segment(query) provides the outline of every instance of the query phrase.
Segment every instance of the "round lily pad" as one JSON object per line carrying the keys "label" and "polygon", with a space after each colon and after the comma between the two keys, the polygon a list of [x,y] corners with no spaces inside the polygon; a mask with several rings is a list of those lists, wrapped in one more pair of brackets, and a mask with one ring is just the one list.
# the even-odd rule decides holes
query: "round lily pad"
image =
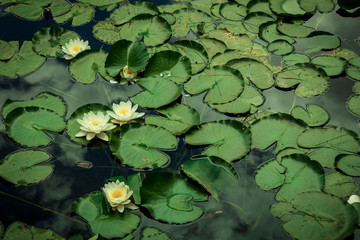
{"label": "round lily pad", "polygon": [[219,40],[212,38],[199,38],[197,41],[201,43],[204,47],[208,55],[209,60],[210,59],[215,55],[218,53],[223,53],[227,48],[226,44]]}
{"label": "round lily pad", "polygon": [[150,175],[146,177],[141,188],[141,192],[142,206],[146,208],[150,213],[152,217],[158,220],[169,223],[182,224],[194,221],[201,217],[204,211],[203,209],[189,202],[202,202],[208,200],[208,195],[204,190],[190,182],[188,179],[182,176],[164,172],[158,172]]}
{"label": "round lily pad", "polygon": [[282,40],[286,41],[291,44],[292,44],[296,41],[295,40],[279,32],[276,27],[276,22],[274,21],[268,21],[268,22],[261,24],[259,28],[259,37],[265,41],[266,41],[269,43],[273,42],[277,40]]}
{"label": "round lily pad", "polygon": [[155,228],[153,228],[147,227],[143,229],[142,234],[141,240],[171,240],[170,236],[166,233]]}
{"label": "round lily pad", "polygon": [[306,106],[306,110],[298,106],[294,108],[291,112],[291,115],[296,118],[302,120],[312,127],[316,126],[320,126],[325,124],[327,123],[329,119],[329,115],[326,110],[325,110],[319,106],[310,104]]}
{"label": "round lily pad", "polygon": [[297,40],[298,42],[299,47],[305,51],[305,53],[309,53],[316,52],[322,50],[329,50],[338,48],[341,44],[341,41],[339,37],[327,32],[317,31],[310,33],[307,38],[299,39]]}
{"label": "round lily pad", "polygon": [[30,239],[33,237],[40,239],[64,240],[64,238],[59,235],[51,230],[50,229],[46,229],[38,228],[34,226],[29,226],[24,223],[17,221],[16,221],[12,223],[11,224],[6,231],[5,236],[4,234],[3,239],[9,240],[12,239]]}
{"label": "round lily pad", "polygon": [[210,156],[215,156],[223,159],[228,162],[231,162],[243,158],[250,150],[250,130],[244,126],[241,122],[234,120],[220,120],[222,121],[211,122],[202,124],[197,128],[190,131],[185,137],[185,142],[190,145],[212,145],[203,151],[203,154]]}
{"label": "round lily pad", "polygon": [[12,45],[5,41],[1,40],[0,41],[0,60],[7,60],[11,58],[15,53],[15,49],[12,46]]}
{"label": "round lily pad", "polygon": [[284,184],[286,178],[285,174],[286,170],[284,166],[280,165],[279,162],[274,159],[272,160],[266,161],[266,162],[259,166],[256,172],[255,177],[255,181],[258,186],[263,190],[268,191],[272,189],[274,189]]}
{"label": "round lily pad", "polygon": [[338,197],[348,197],[356,193],[358,189],[358,184],[356,183],[352,177],[343,174],[339,172],[335,172],[325,175],[325,181],[324,192],[331,194]]}
{"label": "round lily pad", "polygon": [[243,19],[246,15],[246,6],[238,4],[234,2],[225,2],[220,5],[219,10],[220,15],[226,19],[234,21],[239,21]]}
{"label": "round lily pad", "polygon": [[159,11],[156,5],[150,2],[147,2],[137,1],[135,2],[129,3],[121,6],[114,11],[110,14],[110,18],[114,25],[120,25],[125,23],[129,21],[138,15],[143,14],[148,14],[155,15],[159,14]]}
{"label": "round lily pad", "polygon": [[262,24],[267,22],[274,21],[274,18],[270,15],[266,13],[262,12],[252,12],[247,14],[242,23],[245,28],[246,29],[250,32],[257,34],[259,32],[259,28]]}
{"label": "round lily pad", "polygon": [[353,113],[358,116],[360,116],[360,95],[354,95],[350,97],[347,102],[348,109]]}
{"label": "round lily pad", "polygon": [[0,167],[0,176],[6,180],[14,184],[19,185],[27,185],[41,182],[47,178],[52,174],[53,170],[53,165],[43,163],[49,160],[51,156],[45,152],[41,151],[33,150],[23,150],[15,152],[8,155],[3,159],[1,160]]}
{"label": "round lily pad", "polygon": [[341,74],[345,69],[347,65],[347,61],[346,59],[334,56],[316,56],[311,60],[311,64],[312,63],[319,66],[325,71],[328,76],[336,76]]}
{"label": "round lily pad", "polygon": [[348,67],[345,72],[346,72],[347,76],[355,80],[360,81],[360,68],[356,67]]}
{"label": "round lily pad", "polygon": [[85,24],[90,22],[94,17],[95,15],[95,8],[87,4],[79,3],[73,3],[71,6],[71,11],[62,15],[55,17],[54,18],[54,19],[57,23],[62,24],[72,19],[72,26],[81,26]]}
{"label": "round lily pad", "polygon": [[270,52],[276,55],[280,55],[280,56],[289,54],[294,51],[294,46],[287,42],[288,41],[282,40],[275,40],[269,44],[267,48],[269,51]]}
{"label": "round lily pad", "polygon": [[291,66],[295,65],[299,63],[308,63],[310,62],[310,58],[306,55],[301,53],[293,53],[282,57],[284,62],[287,66]]}
{"label": "round lily pad", "polygon": [[344,173],[348,175],[358,177],[360,176],[360,172],[359,168],[360,164],[360,156],[358,155],[351,155],[341,154],[337,156],[335,160],[335,166]]}
{"label": "round lily pad", "polygon": [[110,19],[105,19],[104,21],[100,21],[96,23],[93,27],[93,34],[98,40],[109,44],[113,44],[117,42],[117,41],[121,39],[120,34],[121,30],[121,26],[114,26],[111,21]]}
{"label": "round lily pad", "polygon": [[149,125],[143,125],[136,123],[126,124],[121,126],[121,138],[116,130],[111,137],[110,148],[113,154],[119,158],[122,163],[133,168],[146,169],[150,168],[151,169],[160,167],[166,164],[171,159],[168,155],[158,150],[161,149],[175,149],[177,145],[177,139],[168,131],[162,128]]}
{"label": "round lily pad", "polygon": [[282,21],[278,21],[276,26],[278,31],[290,37],[295,37],[299,38],[306,37],[315,30],[314,28],[302,25],[303,24],[299,24],[287,23]]}
{"label": "round lily pad", "polygon": [[316,9],[321,12],[323,13],[327,13],[332,11],[335,5],[333,1],[331,0],[299,0],[300,7],[306,11],[308,12],[312,12],[316,10]]}
{"label": "round lily pad", "polygon": [[120,3],[126,0],[79,0],[78,2],[86,3],[94,6],[106,6],[114,4]]}

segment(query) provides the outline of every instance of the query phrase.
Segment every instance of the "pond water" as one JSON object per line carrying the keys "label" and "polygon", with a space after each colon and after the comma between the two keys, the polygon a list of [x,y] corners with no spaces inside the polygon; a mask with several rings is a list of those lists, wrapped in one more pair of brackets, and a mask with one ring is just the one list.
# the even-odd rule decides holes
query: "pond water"
{"label": "pond water", "polygon": [[[24,186],[17,186],[0,177],[0,199],[2,208],[0,216],[4,231],[15,221],[20,221],[30,226],[52,230],[65,238],[76,236],[87,239],[94,235],[89,225],[70,209],[74,201],[88,193],[99,191],[110,178],[120,176],[126,178],[140,172],[148,176],[161,172],[166,172],[185,175],[180,170],[180,166],[193,156],[201,154],[204,150],[203,143],[199,147],[186,144],[184,138],[186,133],[177,138],[178,143],[176,149],[162,151],[170,156],[170,161],[163,166],[152,170],[132,168],[120,163],[111,152],[108,143],[98,140],[92,141],[88,146],[75,143],[64,133],[49,133],[54,139],[52,144],[38,147],[28,148],[12,140],[6,133],[6,120],[0,121],[0,160],[16,151],[27,149],[40,150],[52,155],[50,162],[55,168],[50,177],[38,183]],[[142,230],[147,227],[154,227],[166,233],[173,239],[220,239],[224,240],[241,239],[292,239],[299,238],[288,233],[284,228],[285,221],[275,217],[270,211],[271,206],[279,201],[275,197],[280,185],[269,191],[262,190],[255,181],[258,168],[266,161],[276,158],[277,148],[273,145],[268,148],[262,149],[252,146],[251,151],[239,160],[231,161],[231,165],[239,176],[236,183],[227,188],[219,189],[219,200],[210,194],[208,201],[195,203],[205,210],[200,218],[185,224],[171,224],[154,219],[144,207],[131,212],[142,219],[137,228],[131,233],[135,239],[141,239]],[[120,85],[110,83],[98,74],[95,82],[90,84],[78,83],[69,72],[70,62],[61,57],[47,57],[45,62],[33,72],[24,76],[11,78],[0,75],[0,106],[8,99],[16,101],[27,101],[43,92],[49,92],[59,96],[66,102],[67,109],[64,117],[67,121],[77,109],[89,103],[98,103],[109,106],[120,101],[125,101],[144,90],[139,84]],[[352,88],[356,82],[343,72],[329,78],[329,87],[324,93],[306,97],[295,96],[293,88],[279,88],[274,86],[260,90],[265,99],[264,103],[256,108],[261,111],[271,110],[275,112],[289,114],[295,106],[306,107],[307,104],[315,104],[326,110],[329,116],[326,126],[335,126],[345,128],[360,135],[359,117],[348,110],[347,101],[354,93]],[[113,45],[99,41],[93,34],[93,26],[107,18],[110,13],[96,7],[95,18],[83,26],[72,26],[71,21],[64,24],[57,24],[48,13],[43,20],[31,21],[16,17],[10,13],[0,12],[0,39],[6,41],[26,41],[31,41],[35,33],[44,28],[49,28],[54,24],[77,33],[83,39],[88,41],[92,49],[102,49],[108,53]],[[341,17],[336,8],[328,13],[313,13],[304,25],[334,34],[341,38],[341,49],[349,49],[355,54],[360,55],[360,46],[355,40],[360,36],[360,32],[356,30],[356,26],[360,26],[360,17]],[[200,116],[199,125],[204,123],[229,119],[245,120],[237,117],[249,117],[251,113],[239,114],[225,114],[211,108],[203,101],[205,93],[188,95],[182,87],[182,95],[176,101],[196,109]],[[143,123],[145,117],[158,114],[150,107],[143,107],[139,104],[138,112],[146,113],[139,121]],[[296,38],[295,51],[303,54],[308,48],[302,38]],[[270,65],[281,66],[282,56],[271,54]],[[349,195],[359,193],[357,188],[338,198],[345,203]],[[92,167],[88,169],[79,167],[77,162],[92,162]],[[352,234],[345,234],[350,239],[357,239],[360,235],[358,229]],[[173,1],[151,1],[159,6],[173,3]],[[323,173],[336,172],[335,168],[324,167]],[[252,40],[266,47],[268,43],[262,39]],[[306,54],[312,57],[320,55],[321,50]],[[218,5],[226,1],[209,1]],[[359,182],[355,175],[350,181]],[[359,151],[354,153],[349,151],[354,156],[359,156]],[[6,5],[0,5],[1,10],[5,9]],[[175,41],[179,39],[174,37],[170,41]]]}

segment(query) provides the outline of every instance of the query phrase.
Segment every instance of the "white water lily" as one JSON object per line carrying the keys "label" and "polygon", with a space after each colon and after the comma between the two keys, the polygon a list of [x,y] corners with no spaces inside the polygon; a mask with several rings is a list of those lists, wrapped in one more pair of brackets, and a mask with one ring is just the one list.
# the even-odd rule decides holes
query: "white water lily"
{"label": "white water lily", "polygon": [[128,208],[133,210],[138,208],[135,204],[131,202],[130,198],[133,193],[134,192],[130,190],[129,186],[122,182],[118,181],[120,180],[116,180],[116,182],[112,182],[105,184],[104,188],[101,188],[101,189],[110,205],[111,206],[113,211],[117,210],[121,213],[123,212],[125,208]]}
{"label": "white water lily", "polygon": [[114,129],[116,126],[113,124],[108,122],[110,119],[110,117],[102,112],[97,112],[99,113],[95,114],[91,111],[89,113],[85,113],[82,119],[77,119],[78,123],[81,124],[80,129],[83,130],[79,132],[74,136],[77,137],[82,137],[86,136],[86,139],[89,140],[93,139],[95,136],[105,141],[106,141],[110,140],[105,132]]}
{"label": "white water lily", "polygon": [[131,82],[129,83],[134,84],[136,82],[137,72],[134,72],[129,69],[128,66],[125,66],[120,73],[121,77],[123,78],[120,82],[120,84],[124,84],[128,82]]}
{"label": "white water lily", "polygon": [[85,50],[90,49],[90,46],[88,45],[88,41],[84,41],[79,39],[79,38],[77,39],[72,39],[62,47],[62,51],[65,53],[64,57],[67,61],[68,60],[73,58],[81,52]]}
{"label": "white water lily", "polygon": [[356,195],[351,195],[348,200],[347,202],[350,204],[351,204],[355,203],[360,202],[360,196]]}
{"label": "white water lily", "polygon": [[145,114],[136,112],[138,106],[136,103],[133,107],[131,101],[124,102],[122,101],[118,104],[113,103],[112,107],[113,111],[107,111],[107,114],[113,118],[111,121],[112,122],[116,124],[120,124],[121,125],[132,120],[143,116]]}

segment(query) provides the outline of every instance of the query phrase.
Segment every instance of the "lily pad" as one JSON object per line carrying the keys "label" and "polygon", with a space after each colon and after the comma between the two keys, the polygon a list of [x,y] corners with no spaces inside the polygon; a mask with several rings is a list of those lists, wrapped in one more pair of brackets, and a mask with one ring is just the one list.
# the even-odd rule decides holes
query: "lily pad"
{"label": "lily pad", "polygon": [[360,81],[360,68],[356,67],[348,67],[346,70],[346,72],[347,76],[355,80]]}
{"label": "lily pad", "polygon": [[275,21],[270,21],[260,25],[259,30],[259,37],[265,41],[266,41],[269,43],[271,43],[277,40],[282,40],[286,41],[290,44],[292,44],[296,41],[295,40],[285,35],[284,35],[277,30],[277,25]]}
{"label": "lily pad", "polygon": [[16,142],[22,145],[30,147],[35,147],[44,146],[49,144],[54,140],[49,136],[43,132],[43,130],[55,132],[61,132],[65,127],[65,122],[63,117],[52,111],[45,109],[37,107],[18,107],[12,111],[8,114],[5,122],[7,135],[11,138]]}
{"label": "lily pad", "polygon": [[151,77],[147,78],[143,78],[136,82],[142,86],[145,90],[139,93],[130,99],[132,102],[146,108],[158,108],[169,104],[179,98],[181,94],[181,89],[179,85],[165,78],[161,77]]}
{"label": "lily pad", "polygon": [[120,3],[126,0],[78,0],[78,2],[80,2],[88,4],[95,6],[106,6],[114,4]]}
{"label": "lily pad", "polygon": [[206,37],[210,38],[214,38],[221,41],[225,43],[229,49],[237,50],[246,51],[250,52],[252,48],[253,44],[252,40],[249,36],[245,34],[235,35],[228,31],[224,29],[216,29],[206,34]]}
{"label": "lily pad", "polygon": [[204,99],[207,103],[211,104],[218,103],[224,103],[232,101],[236,99],[240,94],[243,90],[244,86],[244,81],[240,72],[234,69],[224,66],[215,66],[214,68],[208,69],[197,75],[191,77],[191,78],[188,82],[184,84],[184,88],[188,93],[193,94],[198,94],[204,91],[209,89]]}
{"label": "lily pad", "polygon": [[282,21],[278,21],[276,26],[278,31],[290,37],[294,37],[301,38],[306,37],[315,30],[315,29],[311,27],[305,26],[301,24],[287,23]]}
{"label": "lily pad", "polygon": [[166,233],[155,228],[153,228],[147,227],[143,229],[142,234],[141,240],[171,240],[170,236]]}
{"label": "lily pad", "polygon": [[100,21],[93,26],[93,35],[100,41],[110,44],[114,44],[121,39],[120,34],[122,27],[120,26],[114,26],[111,21],[110,19],[105,19],[104,21]]}
{"label": "lily pad", "polygon": [[222,121],[211,122],[202,124],[197,128],[190,131],[185,137],[185,142],[190,145],[212,145],[203,151],[203,154],[209,156],[215,156],[223,159],[228,162],[232,162],[240,159],[244,157],[250,150],[250,130],[244,126],[241,122],[234,120],[220,120]]}
{"label": "lily pad", "polygon": [[168,131],[162,128],[149,125],[144,125],[136,123],[126,124],[121,126],[120,137],[118,132],[115,131],[111,137],[110,148],[113,154],[119,158],[122,163],[133,168],[144,169],[150,168],[151,169],[160,167],[166,164],[171,159],[168,155],[158,150],[161,149],[175,149],[177,145],[177,139]]}
{"label": "lily pad", "polygon": [[[218,192],[223,193],[228,193],[233,190],[236,186],[237,182],[237,175],[235,171],[230,164],[219,158],[211,157],[199,157],[188,161],[181,165],[181,169],[187,176],[196,181],[208,191],[215,199],[219,201],[219,196]],[[225,190],[230,189],[232,190]]]}
{"label": "lily pad", "polygon": [[164,172],[158,172],[160,173],[155,173],[145,178],[141,190],[142,206],[146,208],[150,213],[152,217],[158,220],[170,223],[182,224],[194,221],[201,217],[204,211],[203,209],[189,202],[202,202],[208,199],[207,193],[202,189],[196,185],[194,185],[186,178],[182,176]]}
{"label": "lily pad", "polygon": [[350,97],[347,102],[348,109],[353,113],[358,116],[360,116],[360,95],[354,95]]}
{"label": "lily pad", "polygon": [[282,40],[275,40],[269,44],[267,48],[269,51],[270,52],[276,55],[280,55],[280,56],[289,54],[294,51],[294,46],[287,42],[288,41]]}
{"label": "lily pad", "polygon": [[155,125],[166,129],[175,135],[179,135],[184,133],[189,130],[192,126],[200,124],[200,117],[198,112],[194,109],[186,105],[176,103],[170,106],[158,109],[156,111],[166,116],[165,117],[157,116],[147,116],[145,119],[145,123]]}
{"label": "lily pad", "polygon": [[61,116],[64,116],[66,112],[66,104],[64,100],[60,97],[52,93],[48,92],[44,92],[39,94],[30,100],[26,101],[16,101],[9,99],[7,99],[4,103],[2,107],[1,112],[3,119],[6,119],[8,114],[13,110],[19,107],[31,107],[31,106],[43,108],[50,110],[55,112]]}
{"label": "lily pad", "polygon": [[11,59],[7,61],[0,61],[0,75],[11,78],[15,78],[18,76],[23,76],[28,74],[34,71],[40,67],[45,61],[45,57],[39,56],[33,50],[31,41],[24,41],[19,51],[19,42],[10,42],[11,46],[15,51],[15,53]]}
{"label": "lily pad", "polygon": [[41,151],[31,150],[21,150],[10,154],[0,161],[0,176],[9,182],[18,185],[27,185],[41,182],[47,178],[52,174],[54,166],[49,164],[42,164],[51,158],[51,156],[45,152]]}
{"label": "lily pad", "polygon": [[352,177],[347,176],[339,172],[335,172],[325,175],[325,181],[324,192],[331,194],[338,197],[348,197],[356,193],[358,189],[358,183],[354,182]]}
{"label": "lily pad", "polygon": [[81,26],[85,24],[90,22],[94,17],[95,15],[95,8],[87,4],[79,3],[73,3],[71,6],[71,11],[68,12],[62,15],[53,18],[57,23],[61,24],[65,23],[71,19],[72,19],[72,26]]}
{"label": "lily pad", "polygon": [[[299,4],[299,1],[297,0],[282,0],[281,7],[284,12],[286,12],[287,15],[292,16],[302,16],[306,14],[307,12],[302,9]],[[310,10],[309,12],[311,12]]]}
{"label": "lily pad", "polygon": [[15,50],[10,43],[6,42],[7,41],[0,40],[0,59],[1,61],[10,59],[11,58],[12,58],[15,53]]}
{"label": "lily pad", "polygon": [[302,50],[303,49],[304,49],[305,53],[310,53],[319,51],[324,50],[329,50],[338,48],[341,44],[341,41],[339,37],[327,32],[316,31],[309,34],[307,38],[302,39],[298,39],[298,43]]}
{"label": "lily pad", "polygon": [[291,112],[291,115],[296,118],[302,120],[312,127],[325,125],[328,121],[329,119],[329,115],[326,110],[325,110],[319,106],[310,104],[306,105],[306,110],[299,106],[295,107]]}
{"label": "lily pad", "polygon": [[211,38],[199,38],[197,41],[203,45],[208,55],[209,60],[210,59],[215,55],[219,53],[223,53],[227,48],[226,44],[219,40]]}
{"label": "lily pad", "polygon": [[287,66],[291,66],[295,65],[299,63],[301,64],[310,63],[310,59],[307,55],[300,53],[291,53],[293,54],[288,54],[290,55],[283,56],[283,60],[284,62]]}
{"label": "lily pad", "polygon": [[321,69],[317,69],[314,65],[310,64],[295,64],[297,65],[287,67],[277,74],[275,81],[277,86],[281,88],[292,88],[296,86],[295,95],[302,97],[312,97],[324,93],[328,89],[329,81],[325,71]]}
{"label": "lily pad", "polygon": [[335,5],[333,1],[331,0],[299,0],[300,7],[306,11],[308,12],[312,12],[316,10],[316,9],[321,12],[323,13],[327,13],[332,11]]}
{"label": "lily pad", "polygon": [[119,74],[122,69],[126,66],[128,66],[128,69],[134,72],[139,72],[144,70],[148,62],[149,58],[148,53],[144,44],[140,42],[132,42],[124,40],[119,40],[112,46],[106,59],[105,63],[105,67],[110,76],[115,76]]}
{"label": "lily pad", "polygon": [[234,2],[225,2],[220,5],[219,11],[220,15],[226,19],[234,21],[239,21],[243,19],[246,15],[246,6],[238,4]]}
{"label": "lily pad", "polygon": [[108,80],[114,79],[106,73],[105,66],[105,62],[108,55],[107,53],[101,50],[86,50],[77,55],[71,62],[69,69],[71,75],[76,81],[87,84],[93,83],[96,79],[98,73],[103,77]]}
{"label": "lily pad", "polygon": [[62,237],[56,233],[49,229],[45,229],[39,228],[33,226],[29,226],[24,223],[18,221],[14,221],[8,228],[4,236],[3,237],[4,240],[19,239],[35,239],[33,238],[40,239],[45,239],[60,240],[64,240],[66,239]]}
{"label": "lily pad", "polygon": [[114,25],[120,25],[130,21],[133,18],[141,14],[148,14],[155,15],[159,14],[159,11],[156,5],[150,2],[147,2],[137,1],[135,2],[130,3],[123,5],[122,5],[113,12],[110,14],[110,18]]}
{"label": "lily pad", "polygon": [[266,161],[266,162],[259,166],[256,172],[255,177],[255,181],[258,186],[263,190],[268,191],[277,188],[285,183],[286,175],[285,176],[286,169],[285,167],[279,164],[279,162],[274,159],[272,160]]}
{"label": "lily pad", "polygon": [[103,112],[106,116],[107,115],[106,111],[110,111],[113,110],[109,107],[99,103],[92,103],[80,107],[73,112],[67,122],[66,128],[66,132],[72,141],[85,145],[87,145],[90,141],[83,137],[75,137],[76,134],[81,131],[80,127],[81,125],[77,121],[77,119],[81,119],[85,113],[89,113],[91,111],[95,113],[99,112]]}
{"label": "lily pad", "polygon": [[247,12],[248,14],[254,12],[261,12],[272,15],[273,13],[270,8],[270,4],[268,0],[252,0],[248,2],[246,6],[247,8]]}
{"label": "lily pad", "polygon": [[328,76],[335,76],[339,75],[344,71],[347,66],[347,61],[346,59],[334,56],[327,56],[323,55],[325,56],[317,56],[312,59],[311,62],[312,63],[319,66],[325,71]]}
{"label": "lily pad", "polygon": [[341,154],[337,156],[335,160],[335,166],[344,173],[351,176],[359,177],[360,175],[360,171],[359,166],[360,168],[360,156],[358,155],[351,155]]}
{"label": "lily pad", "polygon": [[140,222],[140,217],[136,215],[132,214],[126,210],[122,213],[117,212],[111,212],[102,192],[94,192],[83,196],[74,201],[71,206],[71,210],[86,220],[89,224],[93,233],[98,234],[106,238],[121,238],[129,234],[137,228]]}
{"label": "lily pad", "polygon": [[143,14],[132,18],[131,22],[126,23],[121,27],[120,34],[120,38],[131,41],[136,41],[142,38],[144,43],[147,46],[156,46],[162,44],[171,37],[171,29],[167,21],[163,18],[159,16],[155,16],[148,14]]}
{"label": "lily pad", "polygon": [[191,74],[191,65],[190,61],[187,57],[183,56],[178,52],[169,50],[159,52],[155,53],[150,59],[148,63],[144,72],[144,77],[163,77],[172,81],[178,84],[184,83],[190,78]]}
{"label": "lily pad", "polygon": [[252,13],[248,13],[242,22],[244,27],[250,32],[255,34],[259,33],[259,27],[263,24],[267,22],[274,21],[274,17],[266,13],[262,12],[250,12]]}
{"label": "lily pad", "polygon": [[71,39],[77,39],[81,37],[75,32],[67,30],[56,25],[52,25],[51,27],[47,28],[43,28],[38,31],[34,35],[32,39],[33,47],[36,53],[48,57],[63,57],[64,54],[60,46],[67,44]]}

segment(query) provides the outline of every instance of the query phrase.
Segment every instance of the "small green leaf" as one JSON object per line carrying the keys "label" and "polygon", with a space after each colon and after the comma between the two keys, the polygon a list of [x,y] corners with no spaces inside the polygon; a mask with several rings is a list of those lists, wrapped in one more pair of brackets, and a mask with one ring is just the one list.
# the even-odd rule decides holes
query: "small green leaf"
{"label": "small green leaf", "polygon": [[360,116],[360,95],[354,95],[350,97],[347,102],[348,109],[353,113],[358,116]]}
{"label": "small green leaf", "polygon": [[138,1],[130,3],[121,6],[115,10],[115,11],[110,14],[110,18],[114,25],[120,25],[130,21],[132,19],[137,16],[141,14],[148,14],[155,15],[159,14],[159,11],[156,5],[150,2],[147,2]]}
{"label": "small green leaf", "polygon": [[141,240],[171,240],[171,239],[168,234],[155,228],[153,228],[147,227],[143,229],[142,234]]}
{"label": "small green leaf", "polygon": [[358,183],[354,182],[352,177],[347,176],[339,172],[335,172],[325,175],[325,181],[324,192],[331,194],[338,197],[348,197],[356,193],[358,189]]}
{"label": "small green leaf", "polygon": [[246,6],[238,4],[234,2],[225,2],[220,5],[219,11],[220,15],[226,19],[234,21],[239,21],[243,19],[246,15]]}
{"label": "small green leaf", "polygon": [[358,155],[351,155],[341,154],[337,156],[335,160],[335,167],[342,171],[344,173],[351,176],[359,177],[360,175],[360,156]]}
{"label": "small green leaf", "polygon": [[308,12],[312,12],[316,10],[316,9],[321,12],[323,13],[327,13],[332,11],[335,5],[333,1],[331,0],[299,0],[300,7],[306,11]]}
{"label": "small green leaf", "polygon": [[325,110],[319,106],[310,104],[309,104],[307,105],[306,106],[306,110],[305,110],[299,106],[295,107],[291,112],[291,115],[296,118],[302,120],[312,127],[316,126],[320,126],[325,124],[327,123],[329,119],[329,115],[326,110]]}
{"label": "small green leaf", "polygon": [[288,41],[282,40],[275,40],[268,45],[267,49],[271,52],[276,55],[280,55],[280,56],[289,54],[294,51],[294,46],[287,42]]}
{"label": "small green leaf", "polygon": [[347,62],[346,59],[334,56],[327,56],[323,55],[325,56],[317,56],[312,59],[311,62],[312,63],[319,66],[325,71],[328,76],[335,76],[339,75],[344,71],[347,66]]}
{"label": "small green leaf", "polygon": [[104,21],[100,21],[96,23],[93,27],[93,35],[99,40],[106,43],[111,44],[115,44],[117,41],[121,39],[120,34],[121,30],[121,26],[114,26],[110,20],[111,19],[105,19]]}
{"label": "small green leaf", "polygon": [[310,58],[306,55],[301,53],[291,53],[293,54],[288,54],[290,55],[283,56],[283,60],[286,65],[288,66],[292,66],[298,64],[298,63],[301,64],[309,63],[310,62]]}
{"label": "small green leaf", "polygon": [[7,41],[0,40],[0,59],[1,61],[10,59],[11,58],[12,58],[15,53],[15,50],[10,43],[6,42]]}
{"label": "small green leaf", "polygon": [[49,229],[45,229],[39,228],[32,226],[31,227],[21,222],[17,221],[14,221],[8,228],[3,238],[4,240],[19,239],[33,239],[35,238],[40,240],[41,239],[61,240],[65,240],[66,239],[60,236],[56,233]]}

